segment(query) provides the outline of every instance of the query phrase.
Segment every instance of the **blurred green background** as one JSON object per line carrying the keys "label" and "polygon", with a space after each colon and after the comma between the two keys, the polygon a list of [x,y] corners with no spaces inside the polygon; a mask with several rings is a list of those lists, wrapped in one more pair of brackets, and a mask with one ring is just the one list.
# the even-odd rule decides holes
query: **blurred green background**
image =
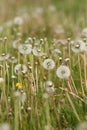
{"label": "blurred green background", "polygon": [[74,21],[78,19],[80,17],[81,17],[85,20],[86,20],[87,14],[87,9],[86,4],[87,6],[87,0],[0,0],[0,16],[4,15],[3,14],[6,16],[1,19],[5,19],[5,17],[11,17],[16,13],[18,9],[24,7],[30,9],[32,7],[39,6],[43,7],[48,8],[48,6],[52,4],[55,5],[58,11],[58,12],[62,12],[65,16],[66,14],[66,17],[72,17],[72,21],[73,19]]}

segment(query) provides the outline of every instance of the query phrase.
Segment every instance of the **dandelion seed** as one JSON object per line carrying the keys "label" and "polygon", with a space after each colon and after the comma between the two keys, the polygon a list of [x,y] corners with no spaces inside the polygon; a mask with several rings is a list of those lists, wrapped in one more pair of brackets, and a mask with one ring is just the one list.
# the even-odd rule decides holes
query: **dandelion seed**
{"label": "dandelion seed", "polygon": [[32,49],[32,45],[30,44],[22,44],[24,45],[19,45],[18,49],[21,54],[26,54],[26,55],[31,53]]}
{"label": "dandelion seed", "polygon": [[26,74],[27,70],[27,67],[25,65],[21,64],[17,64],[14,68],[14,72],[17,74],[22,74],[22,72],[23,70]]}
{"label": "dandelion seed", "polygon": [[63,79],[67,79],[70,75],[70,71],[69,67],[65,66],[66,65],[62,65],[59,67],[58,68],[56,72],[56,74],[59,78]]}
{"label": "dandelion seed", "polygon": [[74,42],[73,43],[72,45],[71,43],[71,48],[73,52],[78,53],[86,51],[85,50],[85,43],[81,40],[79,39]]}
{"label": "dandelion seed", "polygon": [[55,66],[55,62],[51,59],[45,59],[43,63],[43,66],[46,70],[50,70],[54,68]]}

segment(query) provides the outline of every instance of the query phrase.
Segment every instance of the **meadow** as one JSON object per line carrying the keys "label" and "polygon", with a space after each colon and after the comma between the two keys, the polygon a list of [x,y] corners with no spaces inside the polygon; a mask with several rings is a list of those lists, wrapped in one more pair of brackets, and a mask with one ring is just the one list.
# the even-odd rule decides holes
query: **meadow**
{"label": "meadow", "polygon": [[86,8],[87,2],[86,0],[39,0],[35,1],[25,0],[0,0],[0,130],[87,130],[87,6]]}

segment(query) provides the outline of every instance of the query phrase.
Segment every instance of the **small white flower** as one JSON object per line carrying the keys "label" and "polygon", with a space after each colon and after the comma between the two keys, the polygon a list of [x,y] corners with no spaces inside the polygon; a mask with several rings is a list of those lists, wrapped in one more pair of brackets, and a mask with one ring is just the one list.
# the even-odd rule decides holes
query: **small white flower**
{"label": "small white flower", "polygon": [[43,63],[43,66],[46,70],[50,70],[54,68],[55,66],[55,62],[51,59],[45,59]]}
{"label": "small white flower", "polygon": [[23,64],[17,64],[14,68],[14,72],[17,74],[21,74],[22,72],[26,73],[27,71],[27,67]]}
{"label": "small white flower", "polygon": [[32,45],[30,44],[23,44],[19,45],[18,49],[21,54],[26,54],[26,55],[31,53],[32,49]]}
{"label": "small white flower", "polygon": [[22,17],[15,17],[13,21],[14,24],[17,25],[22,25],[23,24],[23,20]]}
{"label": "small white flower", "polygon": [[66,65],[62,65],[59,67],[58,68],[56,72],[56,74],[59,78],[63,79],[67,79],[70,75],[70,71],[69,67],[65,66]]}
{"label": "small white flower", "polygon": [[85,44],[82,40],[78,39],[77,40],[72,43],[74,44],[71,44],[71,48],[73,52],[78,53],[86,51],[85,50]]}

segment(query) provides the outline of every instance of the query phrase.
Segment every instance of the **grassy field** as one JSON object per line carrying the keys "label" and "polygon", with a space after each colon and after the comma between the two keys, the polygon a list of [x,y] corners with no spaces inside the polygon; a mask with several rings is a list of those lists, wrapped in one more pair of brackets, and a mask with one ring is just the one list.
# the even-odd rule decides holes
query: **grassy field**
{"label": "grassy field", "polygon": [[24,0],[0,0],[0,130],[87,130],[87,6],[87,0],[40,0],[36,1]]}

